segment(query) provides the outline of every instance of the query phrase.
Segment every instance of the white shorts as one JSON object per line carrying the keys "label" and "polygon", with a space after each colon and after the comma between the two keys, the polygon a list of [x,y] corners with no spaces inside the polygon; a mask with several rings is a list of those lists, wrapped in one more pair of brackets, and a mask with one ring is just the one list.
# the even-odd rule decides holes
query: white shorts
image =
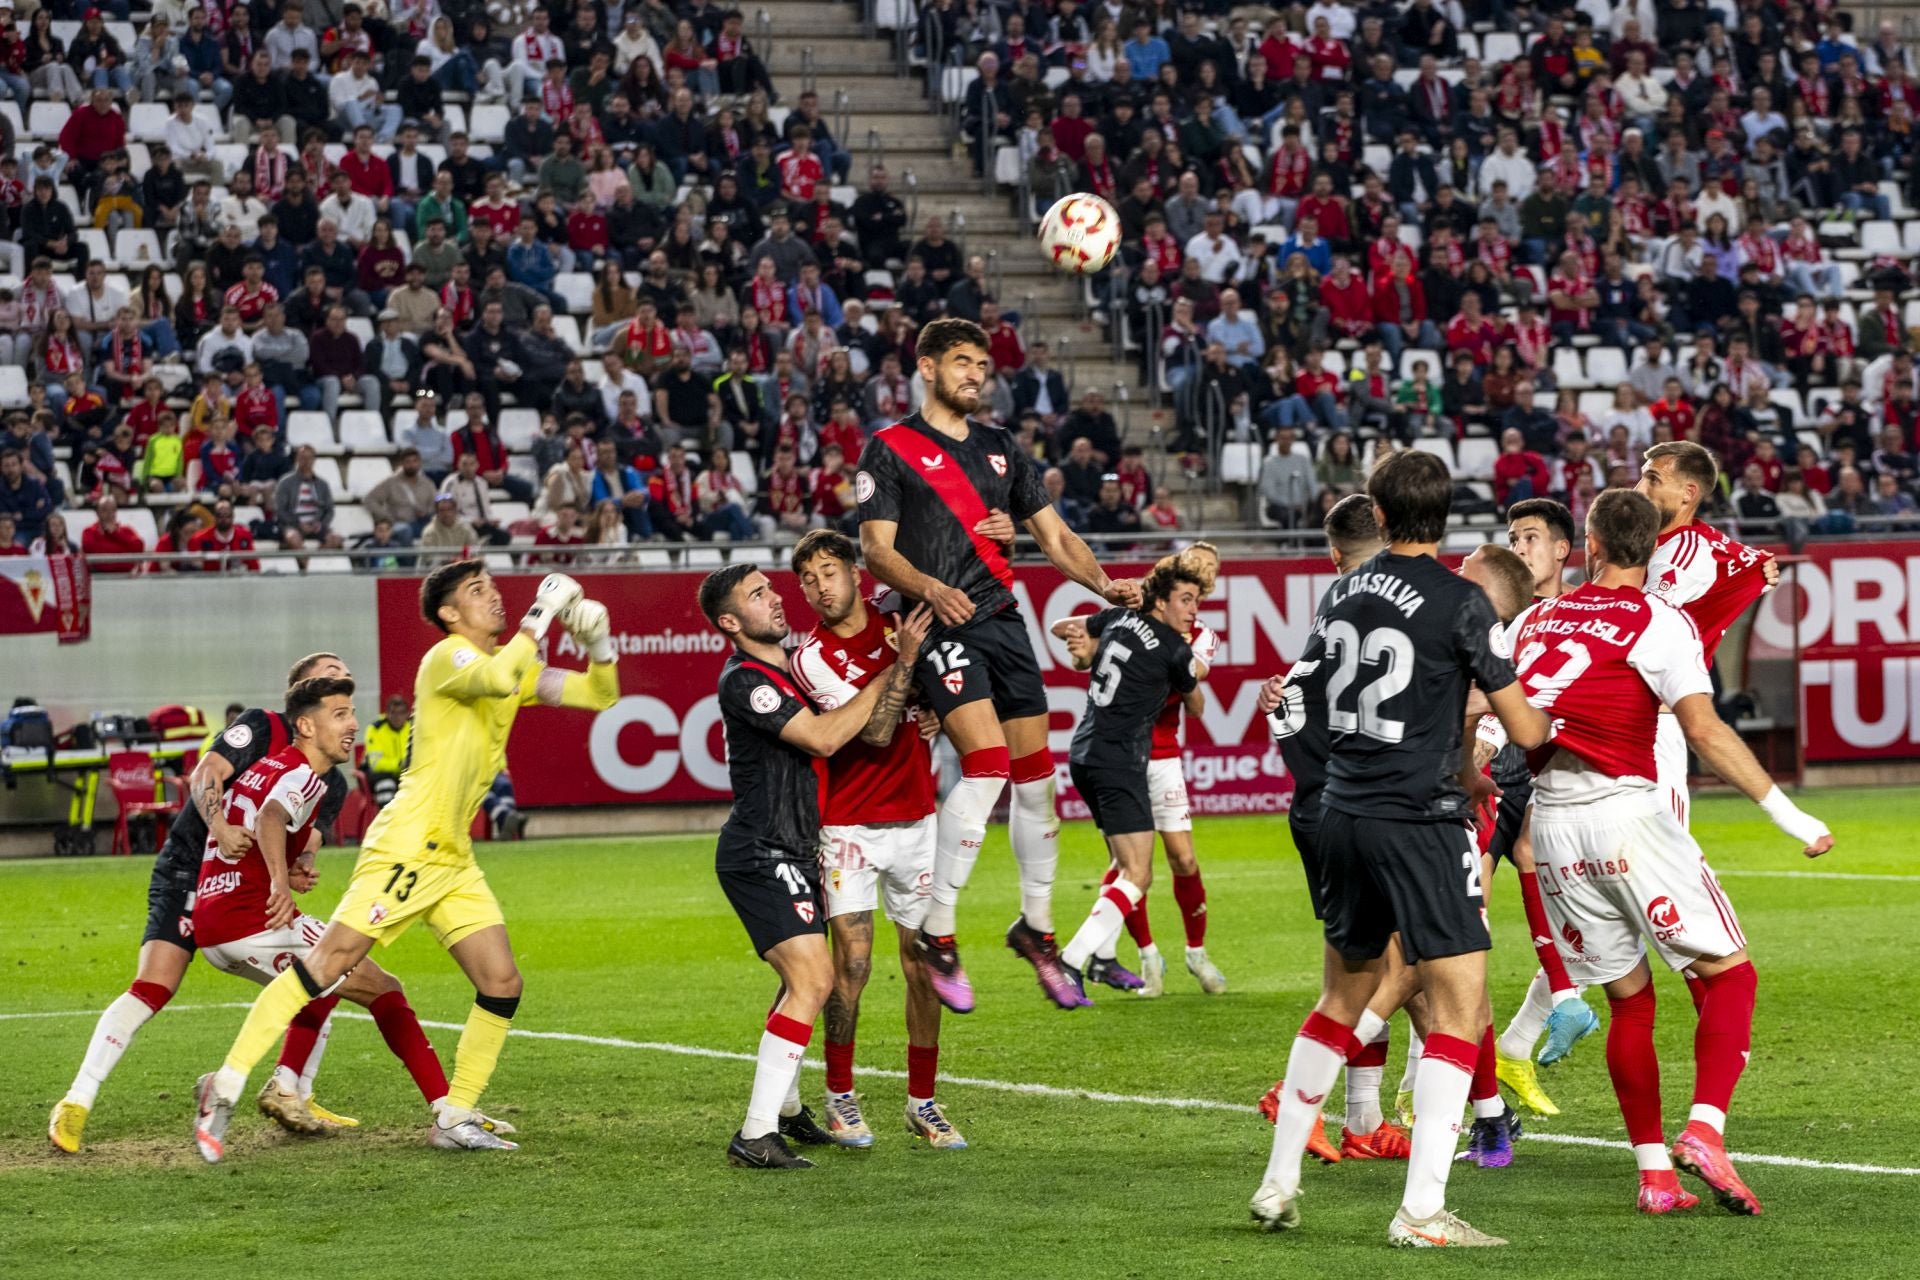
{"label": "white shorts", "polygon": [[885,914],[898,927],[917,929],[923,924],[930,905],[936,842],[936,817],[931,815],[917,821],[868,825],[827,826],[822,828],[820,856],[828,919],[846,914],[877,909],[884,892]]}
{"label": "white shorts", "polygon": [[1631,973],[1649,944],[1670,968],[1682,971],[1698,959],[1720,959],[1744,948],[1746,942],[1733,909],[1695,841],[1664,807],[1665,799],[1656,791],[1578,806],[1533,806],[1532,838],[1543,898],[1563,960],[1573,980],[1584,985],[1600,985]]}
{"label": "white shorts", "polygon": [[325,932],[327,921],[303,914],[296,916],[292,923],[281,929],[269,930],[228,942],[201,948],[201,954],[220,971],[252,980],[262,985],[269,983],[296,958],[304,958]]}
{"label": "white shorts", "polygon": [[1690,799],[1688,787],[1688,747],[1677,717],[1669,711],[1662,711],[1656,718],[1655,760],[1658,789],[1663,806],[1675,815],[1683,829],[1690,829]]}
{"label": "white shorts", "polygon": [[1150,759],[1147,772],[1151,814],[1155,830],[1162,832],[1190,831],[1192,826],[1189,797],[1182,758]]}

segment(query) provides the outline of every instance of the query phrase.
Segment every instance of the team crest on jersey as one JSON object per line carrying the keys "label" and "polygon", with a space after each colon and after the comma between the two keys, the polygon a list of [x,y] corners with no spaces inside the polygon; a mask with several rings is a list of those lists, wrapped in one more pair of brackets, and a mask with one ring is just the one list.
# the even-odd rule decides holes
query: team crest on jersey
{"label": "team crest on jersey", "polygon": [[368,915],[369,924],[377,926],[383,922],[388,913],[384,904],[377,902],[371,905]]}
{"label": "team crest on jersey", "polygon": [[997,476],[1004,476],[1007,471],[1007,462],[1005,456],[1001,454],[988,454],[988,460]]}
{"label": "team crest on jersey", "polygon": [[[897,652],[899,646],[895,629],[890,626],[883,628],[883,637],[886,646]],[[870,657],[877,659],[882,653],[878,650],[871,652]]]}
{"label": "team crest on jersey", "polygon": [[942,677],[942,682],[949,692],[957,696],[963,692],[965,681],[964,672],[956,670],[945,673]]}
{"label": "team crest on jersey", "polygon": [[250,744],[252,736],[251,728],[243,723],[236,722],[223,733],[222,740],[233,748],[243,750]]}
{"label": "team crest on jersey", "polygon": [[809,900],[794,901],[793,906],[796,912],[805,923],[811,924],[815,921],[816,909],[814,902]]}
{"label": "team crest on jersey", "polygon": [[778,693],[772,686],[763,684],[752,691],[749,699],[752,709],[762,714],[770,714],[780,706],[780,698]]}
{"label": "team crest on jersey", "polygon": [[873,497],[876,487],[874,479],[869,472],[862,470],[857,473],[855,489],[857,502],[866,503]]}

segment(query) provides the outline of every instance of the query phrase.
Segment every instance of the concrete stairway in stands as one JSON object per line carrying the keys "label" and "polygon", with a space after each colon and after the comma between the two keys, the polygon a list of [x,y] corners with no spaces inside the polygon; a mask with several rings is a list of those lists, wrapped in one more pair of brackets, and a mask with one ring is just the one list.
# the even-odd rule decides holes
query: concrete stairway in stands
{"label": "concrete stairway in stands", "polygon": [[[1043,258],[1016,213],[1016,193],[984,188],[969,156],[957,152],[947,115],[928,99],[922,73],[898,74],[891,31],[864,32],[859,4],[823,0],[767,0],[773,44],[769,66],[789,105],[805,85],[818,91],[822,113],[835,127],[835,90],[847,91],[847,127],[839,141],[853,152],[850,183],[863,191],[870,162],[881,159],[890,173],[891,189],[913,212],[915,235],[930,216],[941,216],[969,254],[994,254],[990,273],[998,276],[1001,305],[1021,310],[1025,339],[1043,338],[1054,346],[1056,367],[1071,373],[1076,399],[1085,389],[1099,387],[1133,442],[1150,448],[1150,465],[1160,474],[1162,458],[1152,449],[1156,429],[1171,437],[1172,411],[1154,409],[1135,360],[1115,361],[1107,331],[1090,323],[1079,280],[1054,270]],[[1204,514],[1207,523],[1238,522],[1239,503],[1188,488],[1173,460],[1166,460],[1166,482],[1176,492],[1191,523]],[[1124,410],[1117,402],[1122,387],[1130,402]]]}

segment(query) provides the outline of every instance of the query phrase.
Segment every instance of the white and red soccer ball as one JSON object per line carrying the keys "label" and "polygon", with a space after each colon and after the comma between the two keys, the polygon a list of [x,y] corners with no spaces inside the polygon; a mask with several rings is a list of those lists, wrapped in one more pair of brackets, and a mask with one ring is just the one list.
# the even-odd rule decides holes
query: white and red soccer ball
{"label": "white and red soccer ball", "polygon": [[1063,197],[1050,208],[1041,221],[1039,235],[1042,251],[1058,269],[1077,274],[1091,274],[1103,270],[1113,258],[1121,239],[1121,227],[1117,213],[1109,203],[1096,195],[1077,193]]}

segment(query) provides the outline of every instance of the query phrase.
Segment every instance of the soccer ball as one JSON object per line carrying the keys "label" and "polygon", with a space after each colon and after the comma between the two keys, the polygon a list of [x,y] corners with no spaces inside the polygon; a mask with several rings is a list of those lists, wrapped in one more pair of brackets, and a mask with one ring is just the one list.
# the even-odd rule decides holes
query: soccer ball
{"label": "soccer ball", "polygon": [[1048,210],[1041,222],[1039,236],[1043,252],[1058,269],[1077,274],[1092,274],[1103,270],[1112,259],[1121,239],[1121,228],[1117,213],[1104,199],[1091,194],[1077,193],[1063,197]]}

